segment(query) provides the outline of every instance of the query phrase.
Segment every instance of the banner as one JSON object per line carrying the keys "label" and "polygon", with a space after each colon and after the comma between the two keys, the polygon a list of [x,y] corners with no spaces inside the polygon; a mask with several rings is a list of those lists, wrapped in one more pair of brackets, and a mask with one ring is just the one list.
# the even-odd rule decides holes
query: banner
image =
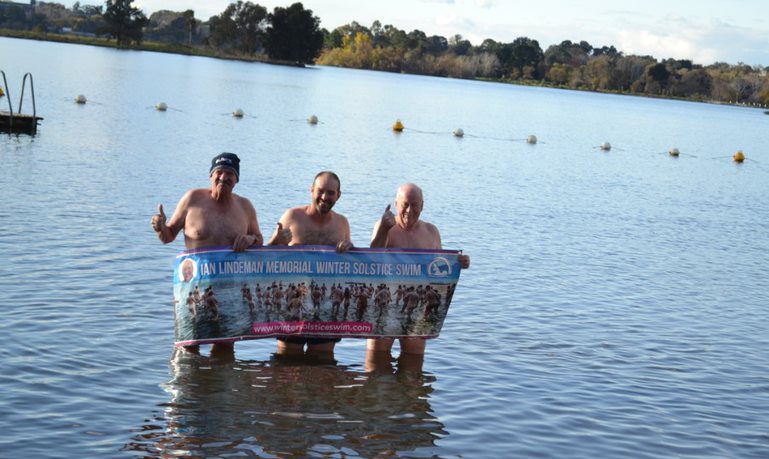
{"label": "banner", "polygon": [[459,251],[402,249],[356,249],[340,254],[330,246],[268,246],[234,252],[229,248],[202,249],[182,252],[177,257],[174,272],[175,341],[178,346],[283,336],[328,337],[435,337],[439,334],[460,274]]}

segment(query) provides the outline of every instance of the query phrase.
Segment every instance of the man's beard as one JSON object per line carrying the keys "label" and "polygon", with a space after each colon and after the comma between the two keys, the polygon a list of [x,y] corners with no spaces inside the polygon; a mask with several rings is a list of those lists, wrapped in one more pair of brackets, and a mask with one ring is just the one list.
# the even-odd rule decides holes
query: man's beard
{"label": "man's beard", "polygon": [[316,206],[319,212],[323,214],[329,213],[332,209],[334,205],[334,203],[330,203],[325,201],[319,200],[316,202]]}

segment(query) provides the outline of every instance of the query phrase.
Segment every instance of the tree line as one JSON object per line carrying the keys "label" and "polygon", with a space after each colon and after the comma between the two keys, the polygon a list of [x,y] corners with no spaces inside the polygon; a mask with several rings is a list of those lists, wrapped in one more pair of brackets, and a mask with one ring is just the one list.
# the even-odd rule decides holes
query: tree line
{"label": "tree line", "polygon": [[235,57],[266,57],[273,60],[305,64],[313,63],[322,49],[324,36],[319,26],[320,19],[298,2],[286,7],[275,7],[271,13],[262,5],[240,0],[230,4],[220,14],[210,17],[206,22],[197,19],[193,10],[178,12],[163,10],[154,13],[149,17],[139,8],[133,5],[134,0],[106,0],[103,5],[83,5],[77,2],[70,9],[59,3],[42,2],[29,7],[13,4],[0,4],[0,28],[30,30],[42,33],[59,32],[88,36],[99,36],[114,40],[118,46],[129,46],[133,43],[139,44],[145,39],[157,42],[179,44],[215,51],[217,55],[227,55]]}
{"label": "tree line", "polygon": [[595,47],[585,41],[575,42],[567,40],[543,49],[535,39],[520,37],[507,44],[486,38],[479,46],[474,46],[460,35],[450,37],[430,36],[419,30],[408,32],[375,21],[369,29],[355,22],[337,28],[326,35],[323,53],[316,62],[325,65],[460,78],[477,78],[545,85],[565,88],[659,96],[760,105],[769,104],[769,68],[742,64],[732,65],[721,62],[706,66],[695,64],[690,60],[667,59],[660,61],[649,55],[627,55],[612,46]]}
{"label": "tree line", "polygon": [[203,21],[195,17],[193,9],[180,12],[161,10],[148,17],[129,0],[106,0],[104,4],[96,6],[76,3],[69,10],[61,4],[42,2],[30,9],[0,2],[0,28],[20,28],[44,32],[66,30],[76,34],[108,36],[123,47],[145,39],[165,43],[174,43],[215,52],[219,55],[242,57],[262,56],[275,60],[448,77],[494,80],[568,88],[759,105],[769,105],[769,68],[741,63],[734,65],[720,62],[705,66],[683,59],[658,59],[647,55],[624,54],[613,46],[596,47],[585,41],[575,42],[566,40],[543,49],[535,38],[519,37],[508,43],[487,39],[477,46],[457,34],[448,38],[435,35],[430,36],[419,30],[408,32],[375,20],[369,28],[354,21],[330,31],[319,28],[320,20],[300,3],[276,8],[271,12],[259,4],[241,0],[229,4],[221,13]]}

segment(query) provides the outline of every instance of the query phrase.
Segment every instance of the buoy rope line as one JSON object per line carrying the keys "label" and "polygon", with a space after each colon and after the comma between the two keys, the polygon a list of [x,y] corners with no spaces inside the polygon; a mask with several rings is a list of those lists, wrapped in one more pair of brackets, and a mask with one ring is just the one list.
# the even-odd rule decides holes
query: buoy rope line
{"label": "buoy rope line", "polygon": [[221,116],[225,116],[237,119],[249,118],[254,119],[259,119],[259,117],[254,115],[251,115],[244,113],[241,115],[236,115],[231,112],[227,113],[220,113]]}
{"label": "buoy rope line", "polygon": [[166,108],[160,109],[156,106],[150,106],[145,108],[146,109],[151,109],[160,112],[169,111],[173,111],[182,113],[186,113],[186,112],[180,109],[176,109],[176,108],[169,106],[164,107]]}
{"label": "buoy rope line", "polygon": [[669,152],[658,152],[654,155],[660,155],[669,156],[675,158],[681,156],[693,158],[698,158],[698,156],[686,153],[680,152],[680,151],[674,154],[672,154],[668,151]]}
{"label": "buoy rope line", "polygon": [[[458,128],[451,132],[441,131],[427,131],[405,127],[398,119],[393,127],[387,129],[396,133],[407,131],[421,134],[434,135],[442,135],[447,134],[460,139],[465,137],[506,142],[525,142],[531,145],[535,145],[542,142],[532,135],[527,138],[503,138],[470,134],[465,133],[462,129]],[[752,158],[748,158],[739,150],[733,155],[727,155],[703,158],[707,160],[713,160],[731,158],[735,163],[740,164],[746,161],[760,165],[762,163]],[[234,112],[220,113],[221,116],[227,116],[239,119],[245,118],[260,119],[256,116],[247,114],[242,109],[236,109]],[[178,109],[161,102],[153,106],[144,108],[162,112],[170,110],[186,114],[184,110]],[[604,144],[591,147],[608,153],[613,150],[624,152],[625,149],[613,146],[606,141]],[[299,119],[289,119],[288,122],[304,122],[311,125],[326,124],[318,119],[314,114],[305,120]],[[105,105],[101,102],[86,99],[84,95],[79,95],[73,100],[78,105],[90,104]],[[682,156],[693,158],[700,158],[695,155],[680,152],[676,147],[667,152],[668,156],[676,158]],[[61,100],[72,100],[66,97]],[[758,168],[764,170],[763,166]],[[663,151],[658,154],[665,154]]]}
{"label": "buoy rope line", "polygon": [[75,105],[79,105],[81,106],[94,104],[95,105],[105,105],[105,104],[89,99],[83,99],[83,101],[79,101],[78,99],[74,99],[66,97],[61,98],[62,101],[71,101],[75,103]]}
{"label": "buoy rope line", "polygon": [[[501,138],[486,136],[464,133],[464,137],[468,137],[480,139],[499,141],[510,142],[519,142],[521,141],[526,142],[529,140],[525,138],[524,139],[514,138]],[[544,143],[543,141],[538,143]]]}
{"label": "buoy rope line", "polygon": [[593,150],[598,149],[604,152],[608,153],[612,151],[619,151],[624,152],[628,150],[614,146],[609,147],[611,148],[605,148],[602,146],[593,146],[592,148]]}

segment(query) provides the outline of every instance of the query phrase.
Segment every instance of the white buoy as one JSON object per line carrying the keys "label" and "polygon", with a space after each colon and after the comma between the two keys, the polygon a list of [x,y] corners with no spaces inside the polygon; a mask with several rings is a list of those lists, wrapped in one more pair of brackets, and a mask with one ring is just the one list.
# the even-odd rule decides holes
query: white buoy
{"label": "white buoy", "polygon": [[458,128],[453,131],[453,135],[460,138],[464,136],[464,131],[460,128]]}
{"label": "white buoy", "polygon": [[156,110],[161,111],[166,111],[167,109],[167,104],[164,102],[160,102],[155,105]]}
{"label": "white buoy", "polygon": [[244,113],[242,109],[239,108],[232,112],[233,117],[240,118],[244,117]]}
{"label": "white buoy", "polygon": [[608,142],[605,142],[599,146],[602,151],[610,151],[612,147],[610,143]]}
{"label": "white buoy", "polygon": [[527,143],[530,144],[536,144],[538,139],[537,138],[535,135],[529,135],[527,138]]}
{"label": "white buoy", "polygon": [[677,157],[680,155],[680,152],[678,148],[674,147],[673,147],[668,152],[670,156]]}
{"label": "white buoy", "polygon": [[315,115],[311,115],[307,120],[308,123],[314,125],[318,124],[318,117]]}
{"label": "white buoy", "polygon": [[79,104],[85,104],[87,100],[85,96],[81,94],[75,98],[75,102]]}

